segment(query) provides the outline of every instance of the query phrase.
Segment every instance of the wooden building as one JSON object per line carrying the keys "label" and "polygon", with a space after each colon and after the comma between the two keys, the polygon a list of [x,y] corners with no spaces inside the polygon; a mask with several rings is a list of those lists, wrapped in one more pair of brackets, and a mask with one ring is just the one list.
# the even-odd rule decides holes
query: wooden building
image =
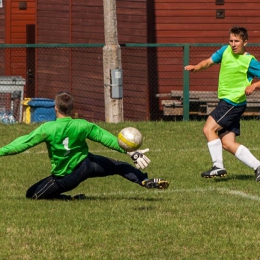
{"label": "wooden building", "polygon": [[[79,48],[68,50],[69,55],[62,50],[53,50],[57,54],[49,56],[44,53],[38,53],[38,66],[37,71],[44,72],[36,76],[38,89],[37,90],[38,95],[45,96],[52,96],[58,89],[65,88],[71,92],[77,101],[76,108],[77,112],[81,117],[85,115],[89,118],[94,120],[104,120],[104,97],[103,68],[102,57],[103,47],[83,49]],[[53,1],[47,4],[44,0],[37,0],[37,27],[36,42],[41,44],[52,43],[69,43],[73,44],[90,43],[100,43],[104,44],[104,33],[103,0],[78,1]],[[147,58],[148,59],[147,49],[141,49],[135,59],[131,58],[136,54],[132,51],[125,48],[122,59],[124,80],[124,116],[125,120],[144,120],[149,118],[149,99]],[[130,42],[135,43],[144,43],[148,42],[147,23],[147,1],[117,1],[117,11],[119,43],[121,44]],[[62,78],[55,76],[62,74],[61,69],[63,72],[67,71]],[[141,65],[143,71],[138,71]],[[50,88],[44,87],[48,84]],[[67,67],[68,63],[72,66]],[[134,106],[134,110],[130,108]],[[138,64],[139,68],[135,65]]]}
{"label": "wooden building", "polygon": [[[154,102],[159,115],[161,107],[155,93],[167,93],[174,89],[182,90],[183,51],[181,47],[176,47],[166,51],[162,48],[127,48],[123,44],[134,43],[157,43],[161,44],[170,43],[174,44],[183,43],[228,43],[228,31],[231,26],[236,24],[244,26],[249,30],[249,43],[259,43],[259,18],[260,5],[258,0],[235,0],[231,1],[219,0],[185,0],[181,1],[171,0],[117,0],[117,21],[119,42],[122,47],[122,62],[124,77],[124,112],[125,120],[135,120],[158,119],[150,115]],[[5,61],[1,60],[0,70],[3,75],[20,75],[26,78],[26,96],[31,97],[43,97],[52,98],[54,93],[60,90],[67,90],[72,92],[77,100],[76,109],[80,116],[87,114],[88,119],[99,120],[104,120],[102,47],[84,48],[54,48],[25,49],[21,51],[6,49]],[[25,1],[9,0],[3,0],[3,6],[0,10],[0,43],[13,44],[35,43],[40,44],[104,44],[104,36],[103,0],[29,0]],[[190,60],[194,63],[208,56],[217,49],[201,47],[191,49]],[[215,90],[217,79],[217,68],[208,76],[204,77],[206,89],[209,85]],[[191,87],[195,89],[201,87],[201,76],[193,76]]]}
{"label": "wooden building", "polygon": [[[2,8],[0,8],[1,19],[0,20],[1,26],[0,37],[0,43],[5,44],[20,44],[35,43],[35,35],[36,13],[36,0],[19,1],[9,0],[4,0]],[[5,57],[5,75],[20,75],[25,77],[26,67],[26,50],[21,51],[17,52],[17,51],[11,49],[7,49]]]}

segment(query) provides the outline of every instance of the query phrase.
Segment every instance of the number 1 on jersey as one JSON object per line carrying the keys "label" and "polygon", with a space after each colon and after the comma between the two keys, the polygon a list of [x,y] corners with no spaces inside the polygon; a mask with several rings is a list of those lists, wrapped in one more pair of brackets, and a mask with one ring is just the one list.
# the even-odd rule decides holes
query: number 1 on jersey
{"label": "number 1 on jersey", "polygon": [[64,155],[65,156],[69,154],[70,152],[70,148],[68,147],[69,143],[69,138],[67,137],[62,141],[64,142],[62,142],[66,151]]}

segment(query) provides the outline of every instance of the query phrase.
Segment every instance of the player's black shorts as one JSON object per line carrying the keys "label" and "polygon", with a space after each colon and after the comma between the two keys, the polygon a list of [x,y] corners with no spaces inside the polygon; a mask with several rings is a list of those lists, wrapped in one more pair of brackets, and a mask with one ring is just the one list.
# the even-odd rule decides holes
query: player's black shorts
{"label": "player's black shorts", "polygon": [[234,106],[230,104],[223,100],[220,100],[216,108],[210,114],[213,118],[223,129],[218,132],[219,135],[227,130],[231,132],[234,132],[237,136],[240,135],[240,119],[242,115],[246,109],[246,105],[240,106]]}

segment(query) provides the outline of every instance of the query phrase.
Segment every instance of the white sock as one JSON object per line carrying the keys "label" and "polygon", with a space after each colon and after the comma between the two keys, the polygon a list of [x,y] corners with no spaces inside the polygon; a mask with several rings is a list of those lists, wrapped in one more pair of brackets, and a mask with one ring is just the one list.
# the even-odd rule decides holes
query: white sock
{"label": "white sock", "polygon": [[213,165],[219,168],[224,168],[223,163],[223,159],[222,144],[220,139],[219,138],[212,141],[208,142],[208,148],[212,159]]}
{"label": "white sock", "polygon": [[260,165],[260,161],[255,158],[249,150],[249,149],[242,145],[240,145],[237,150],[235,154],[236,157],[245,164],[250,167],[254,169],[255,171]]}

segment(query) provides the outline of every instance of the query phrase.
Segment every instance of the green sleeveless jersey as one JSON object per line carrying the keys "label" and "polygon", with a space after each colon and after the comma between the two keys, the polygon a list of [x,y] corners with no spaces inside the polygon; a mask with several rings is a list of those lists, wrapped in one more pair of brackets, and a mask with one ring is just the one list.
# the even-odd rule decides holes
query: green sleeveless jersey
{"label": "green sleeveless jersey", "polygon": [[71,173],[79,163],[87,157],[89,149],[86,142],[86,138],[96,142],[98,142],[107,147],[122,153],[126,152],[120,148],[118,144],[117,137],[97,125],[82,119],[73,119],[69,117],[64,118],[58,118],[54,121],[47,122],[43,124],[29,134],[20,137],[0,149],[0,156],[16,154],[24,151],[40,143],[45,142],[47,146],[49,158],[50,158],[52,168],[51,173],[56,176],[64,176]]}
{"label": "green sleeveless jersey", "polygon": [[251,55],[237,55],[233,53],[231,48],[229,45],[224,52],[222,57],[219,77],[218,98],[221,99],[226,99],[231,101],[237,104],[242,103],[246,101],[245,88],[252,83],[248,79],[247,74],[249,66],[251,59],[255,57]]}

